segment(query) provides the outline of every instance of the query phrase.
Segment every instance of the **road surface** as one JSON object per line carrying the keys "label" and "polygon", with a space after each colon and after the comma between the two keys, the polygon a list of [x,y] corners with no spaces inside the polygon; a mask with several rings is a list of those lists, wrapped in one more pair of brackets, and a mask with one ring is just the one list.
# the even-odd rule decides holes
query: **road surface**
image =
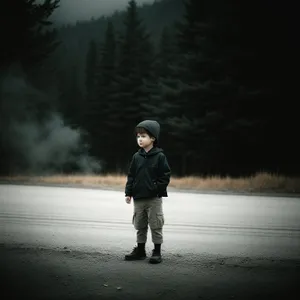
{"label": "road surface", "polygon": [[[163,263],[158,265],[149,265],[147,260],[139,262],[124,262],[123,257],[135,245],[135,231],[131,223],[133,205],[125,204],[123,192],[78,188],[11,185],[0,185],[1,223],[1,269],[6,279],[6,291],[16,298],[22,299],[27,295],[32,299],[232,299],[284,299],[294,290],[299,294],[298,280],[300,273],[300,198],[202,194],[169,192],[169,197],[163,199],[165,217],[164,236],[165,241],[162,248]],[[150,231],[146,250],[150,254],[152,247]]]}

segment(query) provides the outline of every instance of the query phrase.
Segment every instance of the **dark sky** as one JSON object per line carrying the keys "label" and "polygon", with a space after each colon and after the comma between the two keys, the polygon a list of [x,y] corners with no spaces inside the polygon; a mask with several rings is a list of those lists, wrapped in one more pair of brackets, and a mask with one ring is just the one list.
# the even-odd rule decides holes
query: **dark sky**
{"label": "dark sky", "polygon": [[[97,18],[103,15],[110,14],[117,10],[124,10],[128,4],[129,0],[61,0],[60,6],[57,10],[53,15],[55,20],[61,22],[73,22],[78,20],[82,20],[91,19],[91,17]],[[144,3],[153,3],[155,0],[136,0],[137,4],[140,5]]]}

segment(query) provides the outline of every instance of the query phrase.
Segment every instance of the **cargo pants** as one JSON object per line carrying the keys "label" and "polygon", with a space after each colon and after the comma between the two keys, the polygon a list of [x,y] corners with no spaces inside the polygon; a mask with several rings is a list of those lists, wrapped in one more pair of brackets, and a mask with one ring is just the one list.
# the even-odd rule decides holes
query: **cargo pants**
{"label": "cargo pants", "polygon": [[152,240],[154,244],[163,244],[163,235],[162,231],[164,223],[164,217],[162,205],[162,198],[156,197],[149,199],[141,199],[134,201],[134,212],[132,222],[134,227],[137,231],[137,243],[146,243],[147,239],[148,227],[148,224],[151,230]]}

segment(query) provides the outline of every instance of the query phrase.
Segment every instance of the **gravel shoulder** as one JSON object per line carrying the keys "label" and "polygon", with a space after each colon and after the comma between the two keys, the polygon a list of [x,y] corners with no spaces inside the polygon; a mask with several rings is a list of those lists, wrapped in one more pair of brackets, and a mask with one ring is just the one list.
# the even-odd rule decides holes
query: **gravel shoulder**
{"label": "gravel shoulder", "polygon": [[0,250],[1,271],[4,277],[4,287],[5,299],[56,299],[118,299],[122,300],[147,299],[257,299],[298,299],[300,289],[298,280],[300,273],[300,261],[260,258],[218,257],[191,254],[179,255],[164,252],[164,261],[158,265],[150,265],[148,261],[128,262],[123,260],[124,253],[118,252],[104,252],[100,249],[96,252],[83,252],[67,248],[39,248],[28,245],[2,244]]}

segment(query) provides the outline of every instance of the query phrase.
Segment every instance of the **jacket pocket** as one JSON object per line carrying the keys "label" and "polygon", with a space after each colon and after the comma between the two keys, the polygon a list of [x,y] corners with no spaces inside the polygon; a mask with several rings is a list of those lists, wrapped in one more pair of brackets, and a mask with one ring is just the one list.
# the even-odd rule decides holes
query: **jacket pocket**
{"label": "jacket pocket", "polygon": [[158,193],[158,186],[156,180],[152,180],[153,190],[156,192],[156,196]]}
{"label": "jacket pocket", "polygon": [[145,181],[144,186],[144,191],[148,196],[149,197],[153,197],[157,196],[158,191],[156,182],[155,180],[151,178],[147,178]]}

